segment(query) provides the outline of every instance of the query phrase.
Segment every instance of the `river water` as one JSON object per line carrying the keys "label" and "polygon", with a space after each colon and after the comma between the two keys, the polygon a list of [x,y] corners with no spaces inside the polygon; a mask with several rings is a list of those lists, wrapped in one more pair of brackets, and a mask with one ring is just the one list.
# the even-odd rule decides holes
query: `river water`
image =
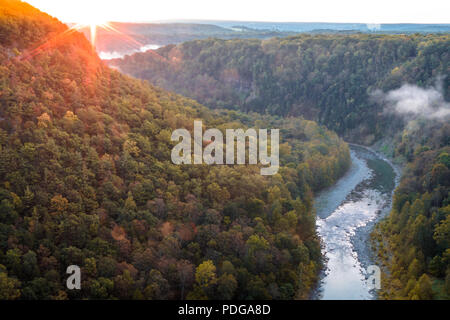
{"label": "river water", "polygon": [[368,266],[374,264],[369,241],[371,231],[375,223],[389,212],[391,205],[392,194],[398,180],[398,174],[389,161],[369,149],[351,144],[351,153],[352,165],[348,172],[333,186],[317,195],[315,199],[315,204],[317,215],[317,229],[322,241],[322,252],[325,257],[325,268],[322,273],[321,280],[315,294],[315,299],[350,300],[364,300],[376,298],[376,292],[369,287],[366,280],[366,271]]}

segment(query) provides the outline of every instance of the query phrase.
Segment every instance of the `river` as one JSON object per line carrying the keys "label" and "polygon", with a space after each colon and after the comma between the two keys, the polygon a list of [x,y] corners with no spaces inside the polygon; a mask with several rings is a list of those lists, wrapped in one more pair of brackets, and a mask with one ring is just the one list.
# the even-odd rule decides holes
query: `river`
{"label": "river", "polygon": [[375,223],[390,211],[393,191],[398,181],[399,174],[389,161],[370,149],[355,145],[350,145],[352,164],[348,172],[333,186],[319,193],[315,199],[315,206],[317,214],[317,230],[322,242],[322,252],[325,258],[325,267],[322,273],[319,285],[314,295],[314,299],[335,300],[359,300],[376,299],[376,291],[371,289],[367,283],[365,271],[369,265],[373,265],[374,261],[370,247],[370,233]]}

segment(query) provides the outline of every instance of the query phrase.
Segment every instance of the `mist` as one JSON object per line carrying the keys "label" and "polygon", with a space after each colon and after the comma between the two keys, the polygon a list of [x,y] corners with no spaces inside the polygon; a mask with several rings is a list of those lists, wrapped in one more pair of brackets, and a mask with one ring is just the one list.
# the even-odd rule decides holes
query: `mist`
{"label": "mist", "polygon": [[422,118],[438,120],[445,120],[449,118],[450,114],[450,103],[445,100],[443,93],[442,78],[439,78],[435,86],[426,88],[422,88],[411,84],[403,84],[400,88],[386,92],[379,90],[374,91],[371,95],[375,101],[385,106],[383,111],[388,114],[395,114],[400,116],[406,120],[413,120],[420,117]]}

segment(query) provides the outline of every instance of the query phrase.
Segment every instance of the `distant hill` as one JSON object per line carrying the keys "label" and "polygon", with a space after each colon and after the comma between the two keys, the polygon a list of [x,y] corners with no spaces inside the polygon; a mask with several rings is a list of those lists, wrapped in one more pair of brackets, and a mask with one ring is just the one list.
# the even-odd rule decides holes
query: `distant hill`
{"label": "distant hill", "polygon": [[[115,53],[119,56],[139,51],[144,51],[149,45],[156,46],[162,46],[170,44],[176,44],[191,40],[211,38],[229,39],[238,38],[254,38],[263,39],[293,35],[295,32],[285,31],[254,29],[247,27],[224,27],[211,24],[191,23],[132,23],[110,22],[109,25],[113,28],[104,29],[99,27],[97,34],[96,48],[99,53]],[[80,30],[89,39],[91,30],[87,27]]]}
{"label": "distant hill", "polygon": [[194,20],[189,23],[205,23],[227,28],[237,25],[256,30],[269,30],[283,32],[293,32],[297,33],[310,32],[317,30],[327,30],[330,32],[348,31],[370,33],[376,32],[383,33],[423,33],[450,32],[450,24],[419,24],[403,23],[399,24],[353,23],[338,23],[316,22],[260,22],[226,21],[196,21]]}
{"label": "distant hill", "polygon": [[[229,39],[242,39],[246,38],[265,39],[276,37],[284,37],[300,33],[331,34],[378,33],[406,34],[415,33],[441,33],[450,32],[450,24],[371,24],[349,23],[293,23],[229,21],[175,21],[171,22],[151,23],[135,23],[113,22],[109,23],[113,30],[99,28],[96,47],[102,58],[107,59],[114,57],[119,58],[137,52],[142,52],[169,44],[177,44],[188,41],[208,38]],[[90,31],[88,27],[81,29],[87,38],[90,38]]]}

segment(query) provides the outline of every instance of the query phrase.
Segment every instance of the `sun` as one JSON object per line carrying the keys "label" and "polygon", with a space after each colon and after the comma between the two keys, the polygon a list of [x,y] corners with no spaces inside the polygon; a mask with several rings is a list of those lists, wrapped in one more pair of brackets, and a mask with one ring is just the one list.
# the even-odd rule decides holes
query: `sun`
{"label": "sun", "polygon": [[108,29],[109,27],[109,23],[105,21],[102,22],[98,21],[91,21],[93,22],[79,23],[72,27],[74,29],[78,29],[76,30],[87,28],[91,29],[90,30],[90,41],[93,47],[95,47],[97,35],[97,32],[98,28]]}
{"label": "sun", "polygon": [[88,27],[90,30],[90,40],[93,47],[95,47],[97,32],[98,28],[102,28],[106,29],[109,25],[106,18],[102,17],[101,12],[97,12],[93,9],[91,10],[87,10],[83,15],[81,19],[78,19],[77,24],[75,27],[76,29],[80,29]]}
{"label": "sun", "polygon": [[90,41],[92,46],[96,48],[97,33],[99,29],[107,30],[108,32],[113,33],[120,37],[124,41],[133,45],[139,48],[145,45],[138,41],[119,30],[114,27],[114,23],[109,19],[107,17],[105,11],[100,8],[95,8],[97,7],[93,6],[87,9],[75,22],[76,24],[69,29],[74,30],[84,30],[89,29],[90,33]]}
{"label": "sun", "polygon": [[107,25],[107,22],[92,22],[89,24],[90,30],[90,37],[92,46],[95,47],[96,40],[97,34],[97,28],[99,27],[103,27]]}

